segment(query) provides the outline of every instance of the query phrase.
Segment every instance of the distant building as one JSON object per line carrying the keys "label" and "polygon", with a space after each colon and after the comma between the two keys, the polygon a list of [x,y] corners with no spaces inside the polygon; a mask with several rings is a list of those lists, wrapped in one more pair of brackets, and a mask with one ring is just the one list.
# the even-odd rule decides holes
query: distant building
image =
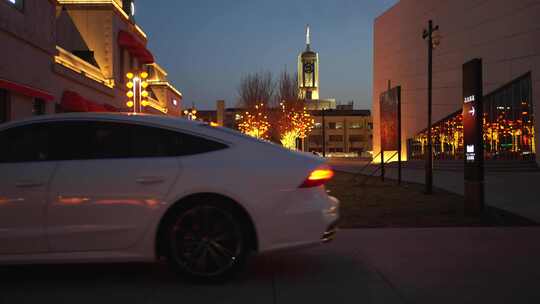
{"label": "distant building", "polygon": [[167,72],[155,62],[155,58],[147,48],[147,36],[134,20],[135,4],[133,0],[64,0],[44,1],[22,0],[0,0],[0,39],[3,55],[0,61],[0,123],[32,116],[57,112],[112,111],[131,111],[127,106],[126,72],[148,72],[148,105],[143,108],[143,112],[179,116],[181,107],[182,95],[167,79]]}
{"label": "distant building", "polygon": [[[305,146],[307,151],[322,153],[324,145],[326,146],[326,154],[332,156],[338,156],[342,154],[353,154],[361,156],[372,150],[372,127],[371,112],[368,110],[328,110],[324,111],[324,127],[325,139],[323,137],[323,111],[312,111],[311,113],[315,119],[315,126],[306,140]],[[325,140],[325,144],[323,144],[323,140]]]}
{"label": "distant building", "polygon": [[241,108],[225,108],[225,104],[224,100],[218,100],[216,103],[216,110],[197,110],[197,119],[209,123],[216,123],[217,125],[232,129],[238,130],[238,125],[240,121],[245,113],[245,110]]}

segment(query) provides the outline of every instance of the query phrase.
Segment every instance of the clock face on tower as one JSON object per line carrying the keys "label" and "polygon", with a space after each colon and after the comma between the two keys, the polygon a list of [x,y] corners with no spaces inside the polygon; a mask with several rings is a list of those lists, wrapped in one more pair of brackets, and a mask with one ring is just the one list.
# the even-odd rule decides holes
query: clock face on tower
{"label": "clock face on tower", "polygon": [[309,74],[313,73],[314,67],[312,63],[308,63],[304,64],[304,72],[308,74]]}

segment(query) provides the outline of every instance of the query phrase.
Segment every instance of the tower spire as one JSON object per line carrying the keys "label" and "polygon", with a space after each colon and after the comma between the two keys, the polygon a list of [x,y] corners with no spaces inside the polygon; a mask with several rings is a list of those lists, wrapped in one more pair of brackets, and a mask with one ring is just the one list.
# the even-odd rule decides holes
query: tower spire
{"label": "tower spire", "polygon": [[310,48],[310,28],[309,24],[307,24],[306,31],[306,46],[309,51]]}

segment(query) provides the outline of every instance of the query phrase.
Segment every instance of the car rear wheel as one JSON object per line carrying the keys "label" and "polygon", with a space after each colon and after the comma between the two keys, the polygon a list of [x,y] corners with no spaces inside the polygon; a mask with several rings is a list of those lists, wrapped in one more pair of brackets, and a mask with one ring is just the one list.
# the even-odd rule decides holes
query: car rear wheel
{"label": "car rear wheel", "polygon": [[168,236],[168,260],[174,268],[192,279],[207,281],[221,281],[236,273],[244,264],[248,250],[246,234],[243,228],[241,217],[237,215],[233,208],[229,208],[226,204],[210,203],[199,203],[183,209],[176,213],[171,221],[167,232]]}

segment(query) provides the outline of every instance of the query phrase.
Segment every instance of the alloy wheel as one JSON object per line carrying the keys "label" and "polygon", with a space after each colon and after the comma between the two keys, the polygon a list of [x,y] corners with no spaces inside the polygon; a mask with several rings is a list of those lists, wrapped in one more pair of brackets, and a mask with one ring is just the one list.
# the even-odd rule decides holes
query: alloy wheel
{"label": "alloy wheel", "polygon": [[218,207],[207,205],[199,205],[187,210],[178,217],[171,230],[171,241],[173,257],[175,261],[185,272],[198,277],[209,277],[218,276],[226,272],[235,266],[241,256],[244,245],[240,223],[235,218],[229,211]]}

